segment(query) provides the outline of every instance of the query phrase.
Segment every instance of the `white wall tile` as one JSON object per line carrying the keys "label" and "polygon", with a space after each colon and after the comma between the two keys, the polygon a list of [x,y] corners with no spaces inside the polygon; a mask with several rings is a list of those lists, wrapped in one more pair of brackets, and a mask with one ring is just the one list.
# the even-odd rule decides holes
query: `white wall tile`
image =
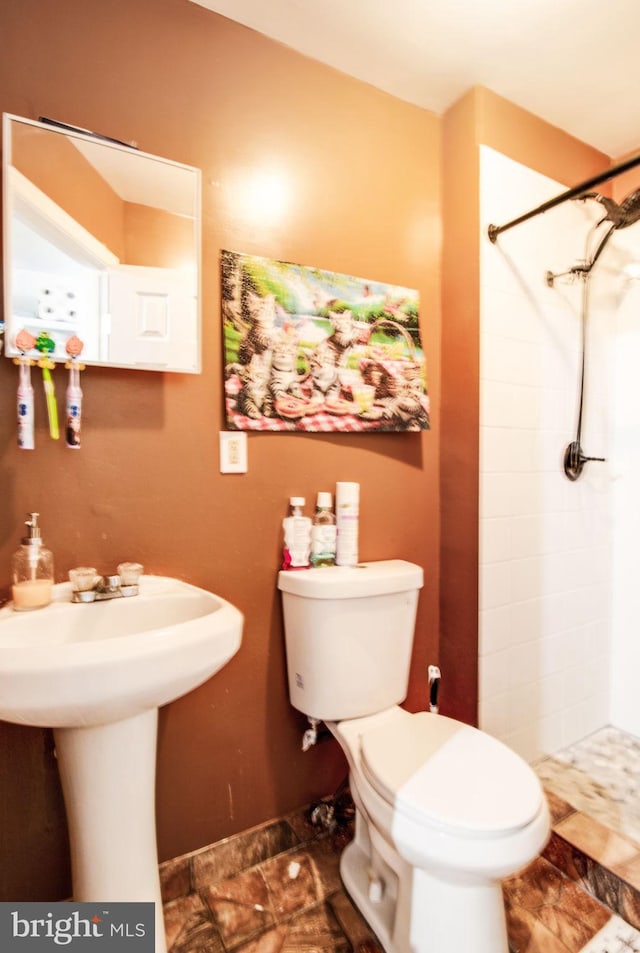
{"label": "white wall tile", "polygon": [[487,698],[481,699],[479,705],[479,720],[484,731],[496,737],[501,738],[509,731],[509,724],[507,712],[507,693],[504,692]]}
{"label": "white wall tile", "polygon": [[544,594],[544,561],[541,557],[536,556],[524,559],[513,559],[511,565],[511,592],[513,601],[519,603],[535,599]]}
{"label": "white wall tile", "polygon": [[481,506],[481,518],[485,520],[511,516],[513,511],[512,496],[516,481],[512,473],[502,473],[491,472],[480,474],[479,487]]}
{"label": "white wall tile", "polygon": [[511,558],[511,534],[512,528],[510,519],[504,518],[483,518],[480,522],[480,560],[483,565],[494,562],[502,562]]}
{"label": "white wall tile", "polygon": [[[608,709],[607,660],[610,583],[608,571],[611,475],[600,465],[588,464],[582,480],[570,484],[562,470],[563,452],[576,435],[581,357],[581,286],[557,281],[551,289],[545,283],[546,270],[564,271],[581,257],[584,239],[594,213],[582,203],[569,203],[502,236],[496,246],[481,240],[480,495],[480,723],[529,759],[555,750],[606,723]],[[563,190],[562,186],[483,146],[481,150],[481,217],[484,224],[504,222]],[[608,443],[609,327],[611,293],[602,286],[594,297],[589,342],[595,349],[591,357],[582,433],[596,449]],[[640,487],[640,428],[638,424],[636,482]],[[638,351],[633,367],[640,365],[640,317],[636,323]],[[632,614],[619,599],[618,616],[628,620]],[[624,297],[621,283],[614,294]],[[636,423],[627,416],[627,429]],[[626,430],[618,445],[627,442]]]}
{"label": "white wall tile", "polygon": [[548,675],[543,676],[539,681],[540,709],[548,716],[560,711],[566,706],[567,702],[564,694],[565,676],[564,672],[559,671]]}
{"label": "white wall tile", "polygon": [[561,715],[557,712],[552,712],[543,716],[538,720],[537,731],[537,740],[539,748],[536,758],[549,753],[557,751],[564,746],[564,731]]}
{"label": "white wall tile", "polygon": [[509,650],[505,649],[490,656],[480,656],[479,661],[479,694],[481,699],[487,701],[506,692],[509,687]]}
{"label": "white wall tile", "polygon": [[539,677],[541,669],[540,649],[537,642],[527,642],[514,645],[508,650],[508,689],[518,689],[522,690],[536,681]]}
{"label": "white wall tile", "polygon": [[542,601],[538,598],[518,602],[513,602],[507,607],[510,615],[511,633],[510,643],[517,643],[538,640],[542,624],[542,618],[541,613]]}
{"label": "white wall tile", "polygon": [[[640,429],[639,401],[640,333],[640,281],[626,281],[622,288],[615,314],[615,335],[609,352],[611,364],[609,376],[611,436],[609,449],[613,502],[613,537],[612,548],[613,586],[611,604],[611,676],[612,720],[618,727],[635,734],[640,734],[640,707],[637,702],[637,686],[640,673],[640,659],[638,621],[640,617],[640,594],[638,553],[640,534]],[[635,230],[625,230],[625,240],[630,243],[631,258],[640,260],[640,237]]]}
{"label": "white wall tile", "polygon": [[539,684],[535,682],[524,682],[508,692],[506,700],[507,706],[508,728],[509,732],[522,732],[537,722],[539,715],[540,703]]}
{"label": "white wall tile", "polygon": [[533,429],[518,429],[493,426],[481,427],[480,462],[482,473],[497,472],[515,474],[535,470],[539,458],[538,445],[539,440],[537,432]]}
{"label": "white wall tile", "polygon": [[493,608],[481,610],[479,614],[479,652],[481,656],[488,655],[502,651],[510,646],[514,640],[514,627],[512,621],[512,608],[509,604]]}
{"label": "white wall tile", "polygon": [[513,559],[519,559],[536,556],[544,551],[543,542],[543,529],[539,517],[532,515],[516,515],[510,520],[511,528],[510,536],[511,542],[511,555]]}
{"label": "white wall tile", "polygon": [[479,610],[486,610],[511,603],[511,564],[509,560],[501,563],[493,563],[483,564],[479,570]]}
{"label": "white wall tile", "polygon": [[486,379],[481,381],[480,396],[480,426],[487,426],[529,429],[534,429],[538,427],[540,418],[538,389],[528,385],[516,384]]}

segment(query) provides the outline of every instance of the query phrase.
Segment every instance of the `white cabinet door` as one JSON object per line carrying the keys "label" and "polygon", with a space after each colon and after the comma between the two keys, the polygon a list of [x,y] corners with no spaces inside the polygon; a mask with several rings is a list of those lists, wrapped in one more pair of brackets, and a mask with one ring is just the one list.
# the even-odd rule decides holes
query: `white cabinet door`
{"label": "white cabinet door", "polygon": [[109,271],[108,309],[109,317],[104,326],[104,337],[108,360],[116,364],[134,365],[139,364],[188,372],[198,371],[193,355],[197,353],[197,303],[193,277],[187,272],[163,268],[132,266],[120,266]]}

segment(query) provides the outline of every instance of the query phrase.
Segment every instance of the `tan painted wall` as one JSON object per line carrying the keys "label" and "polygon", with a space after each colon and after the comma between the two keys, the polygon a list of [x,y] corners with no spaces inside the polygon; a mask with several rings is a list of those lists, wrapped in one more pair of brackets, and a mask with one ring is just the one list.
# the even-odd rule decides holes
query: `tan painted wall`
{"label": "tan painted wall", "polygon": [[[82,375],[85,400],[83,448],[75,454],[48,439],[41,386],[37,385],[35,453],[16,449],[14,414],[17,373],[11,362],[0,360],[0,392],[5,410],[0,417],[0,587],[7,589],[10,557],[20,538],[25,511],[38,509],[60,580],[71,566],[89,562],[106,571],[126,556],[141,560],[151,572],[172,574],[216,591],[242,608],[246,621],[243,646],[234,661],[209,683],[161,712],[158,765],[158,828],[161,859],[169,858],[283,813],[332,791],[346,775],[345,761],[332,741],[304,755],[299,748],[305,720],[288,705],[280,606],[275,587],[281,529],[289,495],[333,488],[339,478],[362,483],[361,557],[368,560],[402,555],[425,566],[426,583],[420,606],[408,707],[426,705],[426,665],[438,661],[440,301],[440,120],[304,58],[185,0],[112,0],[107,4],[62,0],[54,4],[25,0],[1,6],[0,103],[2,110],[31,118],[45,115],[139,144],[142,150],[202,168],[204,369],[197,377],[92,369]],[[249,435],[249,474],[220,476],[216,438],[223,424],[222,373],[218,262],[220,248],[276,257],[420,289],[434,428],[427,434],[330,436]],[[64,820],[50,735],[40,730],[0,724],[0,897],[13,900],[65,897],[69,889]],[[292,200],[282,219],[271,219],[256,201],[248,212],[241,206],[253,172],[275,167],[283,177]],[[66,386],[61,368],[55,372],[59,399]]]}
{"label": "tan painted wall", "polygon": [[[636,165],[635,167],[615,178],[611,183],[611,192],[606,194],[610,194],[616,201],[621,202],[634,190],[640,188],[640,165]],[[616,158],[614,164],[626,163],[626,162],[636,158],[640,153],[636,149],[635,151]]]}

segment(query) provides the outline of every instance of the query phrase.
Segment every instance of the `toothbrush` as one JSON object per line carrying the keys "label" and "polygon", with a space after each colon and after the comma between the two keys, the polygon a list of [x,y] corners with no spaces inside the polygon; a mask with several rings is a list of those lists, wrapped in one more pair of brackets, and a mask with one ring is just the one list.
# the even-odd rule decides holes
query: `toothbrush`
{"label": "toothbrush", "polygon": [[57,405],[55,395],[55,390],[51,370],[56,365],[45,359],[38,362],[42,370],[43,382],[48,415],[50,437],[55,440],[59,439],[59,429]]}
{"label": "toothbrush", "polygon": [[79,450],[81,445],[80,437],[81,425],[82,391],[80,386],[79,367],[73,363],[69,363],[69,381],[66,393],[66,447]]}
{"label": "toothbrush", "polygon": [[66,343],[65,349],[71,360],[65,365],[69,372],[69,380],[66,395],[66,412],[65,416],[66,426],[66,447],[73,449],[80,449],[81,443],[80,437],[81,427],[82,399],[83,395],[80,385],[80,371],[85,367],[76,363],[76,359],[83,350],[83,342],[74,334]]}
{"label": "toothbrush", "polygon": [[17,393],[17,413],[18,431],[17,436],[18,446],[22,449],[32,450],[35,446],[34,437],[34,397],[30,369],[34,362],[26,356],[26,352],[34,348],[36,343],[36,338],[23,328],[16,336],[15,345],[21,352],[20,357],[14,359],[14,363],[19,366],[19,383]]}
{"label": "toothbrush", "polygon": [[51,438],[55,440],[59,439],[59,433],[58,416],[53,379],[50,371],[55,367],[55,363],[47,356],[55,351],[55,342],[46,330],[39,334],[35,344],[36,348],[43,356],[37,365],[42,369],[43,385],[45,394],[49,424],[49,431]]}
{"label": "toothbrush", "polygon": [[30,366],[32,362],[27,358],[23,356],[15,360],[19,367],[19,384],[17,394],[18,445],[21,449],[33,450],[35,446],[34,437],[34,394],[31,382]]}

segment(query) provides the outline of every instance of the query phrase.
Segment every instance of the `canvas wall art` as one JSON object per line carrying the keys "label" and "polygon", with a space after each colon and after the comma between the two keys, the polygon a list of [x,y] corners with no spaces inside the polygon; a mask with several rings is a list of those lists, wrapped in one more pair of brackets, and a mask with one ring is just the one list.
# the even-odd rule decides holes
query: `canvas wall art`
{"label": "canvas wall art", "polygon": [[267,431],[344,432],[422,431],[429,428],[429,403],[424,355],[420,332],[418,291],[282,261],[228,251],[221,252],[221,276],[227,429]]}

